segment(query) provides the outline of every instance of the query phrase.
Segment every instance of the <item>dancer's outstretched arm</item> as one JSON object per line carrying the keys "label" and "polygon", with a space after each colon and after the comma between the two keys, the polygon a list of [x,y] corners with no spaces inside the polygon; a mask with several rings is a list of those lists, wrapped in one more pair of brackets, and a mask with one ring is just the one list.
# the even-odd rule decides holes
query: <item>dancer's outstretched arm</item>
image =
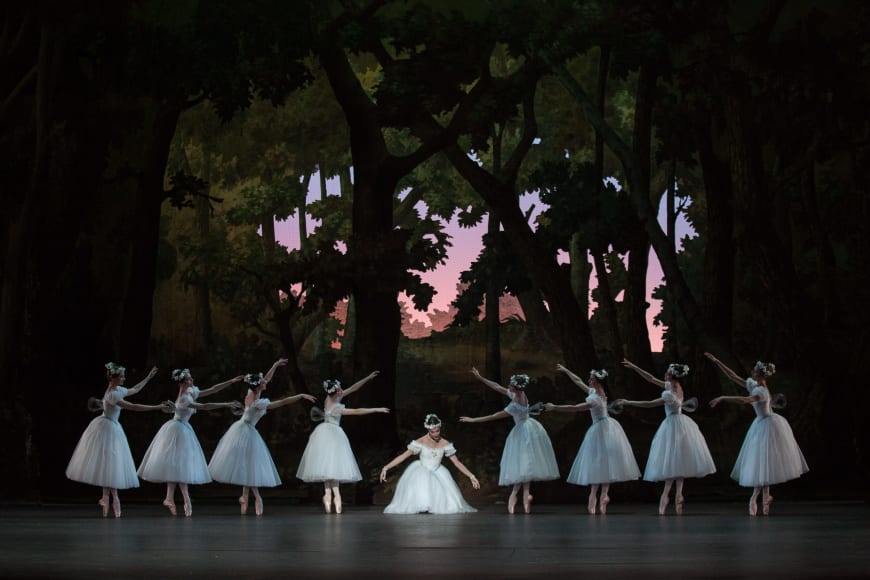
{"label": "dancer's outstretched arm", "polygon": [[350,415],[355,416],[371,414],[376,413],[383,413],[387,414],[390,412],[389,408],[383,407],[377,408],[354,408],[356,409],[346,408],[342,409],[341,414],[344,415]]}
{"label": "dancer's outstretched arm", "polygon": [[719,359],[709,352],[705,352],[704,355],[706,357],[718,367],[726,376],[730,380],[741,386],[745,386],[746,381],[723,363]]}
{"label": "dancer's outstretched arm", "polygon": [[503,410],[501,410],[493,414],[485,416],[479,417],[471,417],[463,416],[459,418],[460,422],[467,423],[473,423],[486,422],[500,419],[510,417],[510,414]]}
{"label": "dancer's outstretched arm", "polygon": [[591,406],[587,403],[581,403],[574,405],[556,405],[552,403],[544,403],[544,409],[549,412],[580,412],[589,410]]}
{"label": "dancer's outstretched arm", "polygon": [[470,371],[472,375],[483,383],[490,388],[499,393],[505,396],[508,396],[508,389],[495,382],[485,378],[481,376],[478,370],[474,366]]}
{"label": "dancer's outstretched arm", "polygon": [[347,389],[343,389],[343,396],[347,396],[360,389],[364,385],[379,375],[379,371],[374,371],[362,379],[353,384],[349,387]]}
{"label": "dancer's outstretched arm", "polygon": [[664,399],[660,397],[656,399],[647,401],[636,401],[624,399],[618,399],[613,403],[616,405],[631,406],[645,408],[652,408],[664,405]]}
{"label": "dancer's outstretched arm", "polygon": [[760,395],[751,395],[749,396],[722,396],[712,399],[709,403],[710,407],[713,408],[717,406],[721,402],[737,403],[746,404],[750,404],[761,400]]}
{"label": "dancer's outstretched arm", "polygon": [[654,376],[650,373],[642,369],[630,361],[626,359],[624,359],[621,364],[628,369],[632,370],[638,374],[644,379],[649,382],[656,385],[661,388],[665,388],[665,381],[659,379]]}
{"label": "dancer's outstretched arm", "polygon": [[270,402],[266,409],[270,410],[294,403],[295,403],[303,399],[307,400],[312,403],[318,401],[315,397],[309,394],[305,394],[303,393],[274,401]]}
{"label": "dancer's outstretched arm", "polygon": [[244,410],[244,405],[238,401],[229,401],[231,402],[211,403],[204,403],[192,402],[187,405],[197,410],[207,411],[225,408],[233,409],[239,411]]}
{"label": "dancer's outstretched arm", "polygon": [[136,394],[141,391],[148,382],[156,375],[158,369],[155,365],[150,371],[146,377],[140,382],[128,389],[127,396],[131,396]]}
{"label": "dancer's outstretched arm", "polygon": [[562,365],[557,363],[556,370],[565,373],[568,378],[578,386],[583,389],[588,393],[592,392],[592,388],[583,382],[581,378]]}
{"label": "dancer's outstretched arm", "polygon": [[210,387],[199,392],[199,397],[204,397],[212,395],[222,390],[235,383],[240,382],[244,380],[244,375],[240,375],[221,383],[219,383],[214,385]]}
{"label": "dancer's outstretched arm", "polygon": [[394,458],[386,465],[382,469],[380,473],[380,482],[385,482],[387,478],[387,472],[394,467],[400,464],[413,455],[412,451],[408,449]]}
{"label": "dancer's outstretched arm", "polygon": [[458,470],[469,478],[474,489],[479,489],[480,487],[479,481],[477,479],[466,467],[458,458],[456,454],[454,454],[448,457]]}
{"label": "dancer's outstretched arm", "polygon": [[165,401],[159,404],[153,405],[148,405],[133,403],[124,400],[120,400],[117,405],[125,409],[133,411],[155,411],[160,410],[168,412],[172,412],[174,409],[174,404],[170,401]]}

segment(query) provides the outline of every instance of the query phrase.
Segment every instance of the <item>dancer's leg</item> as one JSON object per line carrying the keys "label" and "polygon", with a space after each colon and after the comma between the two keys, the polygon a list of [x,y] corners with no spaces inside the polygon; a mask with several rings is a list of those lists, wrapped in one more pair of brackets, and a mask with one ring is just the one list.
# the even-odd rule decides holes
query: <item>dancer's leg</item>
{"label": "dancer's leg", "polygon": [[684,478],[676,478],[675,504],[675,510],[677,514],[682,514],[684,499],[682,491],[684,484]]}
{"label": "dancer's leg", "polygon": [[247,486],[243,486],[241,496],[239,497],[239,501],[240,505],[241,515],[245,515],[247,513],[248,505],[249,489]]}
{"label": "dancer's leg", "polygon": [[169,509],[171,515],[175,516],[177,512],[176,511],[176,507],[174,503],[174,496],[176,485],[175,483],[167,483],[167,488],[166,497],[163,502],[163,505]]}
{"label": "dancer's leg", "polygon": [[530,493],[530,482],[523,482],[523,501],[524,509],[525,513],[530,513],[531,509],[531,504],[533,497]]}
{"label": "dancer's leg", "polygon": [[253,494],[255,498],[255,514],[258,516],[262,515],[263,511],[263,502],[259,492],[258,487],[252,487]]}
{"label": "dancer's leg", "polygon": [[119,518],[121,515],[121,507],[120,500],[118,494],[118,490],[112,487],[111,492],[113,503],[113,511],[116,518]]}
{"label": "dancer's leg", "polygon": [[323,503],[326,513],[330,513],[332,504],[332,491],[330,485],[330,481],[324,481],[324,494],[322,499]]}
{"label": "dancer's leg", "polygon": [[186,517],[190,517],[192,514],[192,505],[188,490],[188,483],[180,483],[179,485],[183,499],[184,503],[184,512]]}
{"label": "dancer's leg", "polygon": [[103,517],[107,517],[108,513],[109,505],[109,498],[110,488],[104,487],[102,489],[102,494],[101,499],[97,502],[102,508],[102,513]]}
{"label": "dancer's leg", "polygon": [[513,487],[510,495],[508,499],[508,512],[513,515],[517,501],[517,497],[521,484],[517,482]]}
{"label": "dancer's leg", "polygon": [[605,483],[601,485],[600,497],[599,502],[599,510],[601,514],[606,514],[607,505],[608,505],[610,501],[609,494],[609,483]]}
{"label": "dancer's leg", "polygon": [[757,512],[757,497],[760,491],[761,487],[754,487],[754,489],[750,499],[749,506],[749,516],[755,516]]}
{"label": "dancer's leg", "polygon": [[663,516],[666,512],[666,509],[669,502],[669,495],[674,479],[666,479],[664,487],[660,500],[659,509],[659,514]]}
{"label": "dancer's leg", "polygon": [[597,497],[597,493],[599,488],[599,484],[592,484],[587,504],[587,509],[589,514],[596,514]]}

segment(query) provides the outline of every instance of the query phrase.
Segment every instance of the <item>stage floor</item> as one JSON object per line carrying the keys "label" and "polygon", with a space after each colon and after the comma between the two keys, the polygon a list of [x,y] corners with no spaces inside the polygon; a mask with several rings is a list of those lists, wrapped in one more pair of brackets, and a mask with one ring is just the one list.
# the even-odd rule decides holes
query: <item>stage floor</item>
{"label": "stage floor", "polygon": [[658,516],[655,504],[611,504],[608,515],[588,516],[579,505],[538,505],[530,515],[507,515],[503,505],[491,505],[474,514],[442,516],[427,515],[385,516],[378,507],[346,506],[343,515],[327,515],[313,506],[266,504],[263,517],[237,515],[238,508],[228,503],[194,503],[194,517],[171,517],[160,504],[125,505],[122,519],[100,517],[98,505],[8,505],[0,508],[0,575],[4,578],[315,578],[420,578],[465,576],[471,578],[579,577],[598,578],[870,578],[870,507],[862,502],[775,502],[771,517],[748,517],[743,503],[687,503],[684,515]]}

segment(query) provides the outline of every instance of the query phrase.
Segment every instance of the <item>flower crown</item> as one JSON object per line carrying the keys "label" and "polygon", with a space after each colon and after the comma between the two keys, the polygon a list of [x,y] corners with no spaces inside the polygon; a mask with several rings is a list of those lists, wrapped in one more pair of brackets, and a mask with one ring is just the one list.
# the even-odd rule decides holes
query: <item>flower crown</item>
{"label": "flower crown", "polygon": [[515,374],[510,377],[510,384],[518,389],[523,390],[529,385],[530,381],[530,377],[525,374]]}
{"label": "flower crown", "polygon": [[172,380],[176,382],[182,382],[187,379],[191,378],[191,374],[188,368],[182,369],[176,369],[172,371],[171,376]]}
{"label": "flower crown", "polygon": [[755,365],[754,369],[760,372],[763,376],[767,377],[771,376],[775,374],[776,370],[775,364],[771,363],[766,363],[761,361],[757,361]]}
{"label": "flower crown", "polygon": [[609,376],[607,371],[603,369],[601,370],[592,369],[590,372],[590,378],[594,377],[595,378],[600,381],[605,379]]}
{"label": "flower crown", "polygon": [[110,377],[119,375],[125,372],[125,366],[118,365],[112,362],[109,362],[104,365],[107,371],[107,375]]}
{"label": "flower crown", "polygon": [[433,429],[442,425],[440,418],[435,414],[427,414],[424,420],[424,428],[429,429]]}
{"label": "flower crown", "polygon": [[252,373],[246,374],[244,378],[245,382],[253,386],[258,386],[263,378],[263,373],[261,372],[256,374]]}
{"label": "flower crown", "polygon": [[682,378],[686,376],[689,372],[690,368],[688,365],[675,363],[671,363],[666,371],[676,378]]}
{"label": "flower crown", "polygon": [[328,395],[330,395],[341,389],[341,384],[339,380],[335,379],[325,379],[322,384],[323,388]]}

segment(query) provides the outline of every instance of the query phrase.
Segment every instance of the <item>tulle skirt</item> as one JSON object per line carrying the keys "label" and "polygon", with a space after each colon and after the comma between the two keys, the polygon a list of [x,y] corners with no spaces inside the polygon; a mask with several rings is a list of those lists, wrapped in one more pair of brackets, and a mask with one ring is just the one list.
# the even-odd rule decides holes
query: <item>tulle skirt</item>
{"label": "tulle skirt", "polygon": [[784,482],[799,477],[808,471],[808,467],[787,420],[775,413],[767,417],[756,417],[748,430],[731,475],[741,486],[747,487],[766,486]]}
{"label": "tulle skirt", "polygon": [[420,461],[416,460],[407,467],[398,482],[393,499],[385,509],[383,513],[396,514],[413,514],[427,512],[434,514],[442,514],[465,513],[478,511],[465,501],[458,486],[453,479],[448,469],[442,465],[433,471],[425,467]]}
{"label": "tulle skirt", "polygon": [[566,481],[578,485],[589,485],[634,480],[640,478],[640,471],[625,433],[620,423],[608,416],[593,423],[586,433]]}
{"label": "tulle skirt", "polygon": [[72,480],[97,486],[121,489],[138,487],[139,483],[129,445],[123,429],[119,423],[100,415],[91,421],[78,442],[66,470],[66,476]]}
{"label": "tulle skirt", "polygon": [[209,472],[215,481],[242,486],[261,487],[274,487],[281,484],[279,474],[265,442],[254,425],[241,419],[232,424],[220,440],[208,465]]}
{"label": "tulle skirt", "polygon": [[306,482],[313,482],[331,480],[336,480],[343,483],[360,481],[362,477],[347,437],[344,431],[340,426],[329,423],[322,423],[315,428],[310,436],[299,465],[296,476]]}
{"label": "tulle skirt", "polygon": [[505,486],[524,482],[553,480],[559,478],[559,472],[551,441],[543,426],[536,420],[532,418],[518,421],[507,436],[500,464],[499,486]]}
{"label": "tulle skirt", "polygon": [[166,482],[193,484],[203,484],[211,482],[211,478],[203,451],[192,427],[188,422],[172,419],[161,427],[149,446],[138,469],[139,476],[144,480],[157,483]]}
{"label": "tulle skirt", "polygon": [[691,418],[681,414],[673,414],[666,417],[658,429],[653,439],[643,478],[647,481],[660,481],[679,478],[699,478],[714,473],[716,469],[705,439],[697,425]]}

